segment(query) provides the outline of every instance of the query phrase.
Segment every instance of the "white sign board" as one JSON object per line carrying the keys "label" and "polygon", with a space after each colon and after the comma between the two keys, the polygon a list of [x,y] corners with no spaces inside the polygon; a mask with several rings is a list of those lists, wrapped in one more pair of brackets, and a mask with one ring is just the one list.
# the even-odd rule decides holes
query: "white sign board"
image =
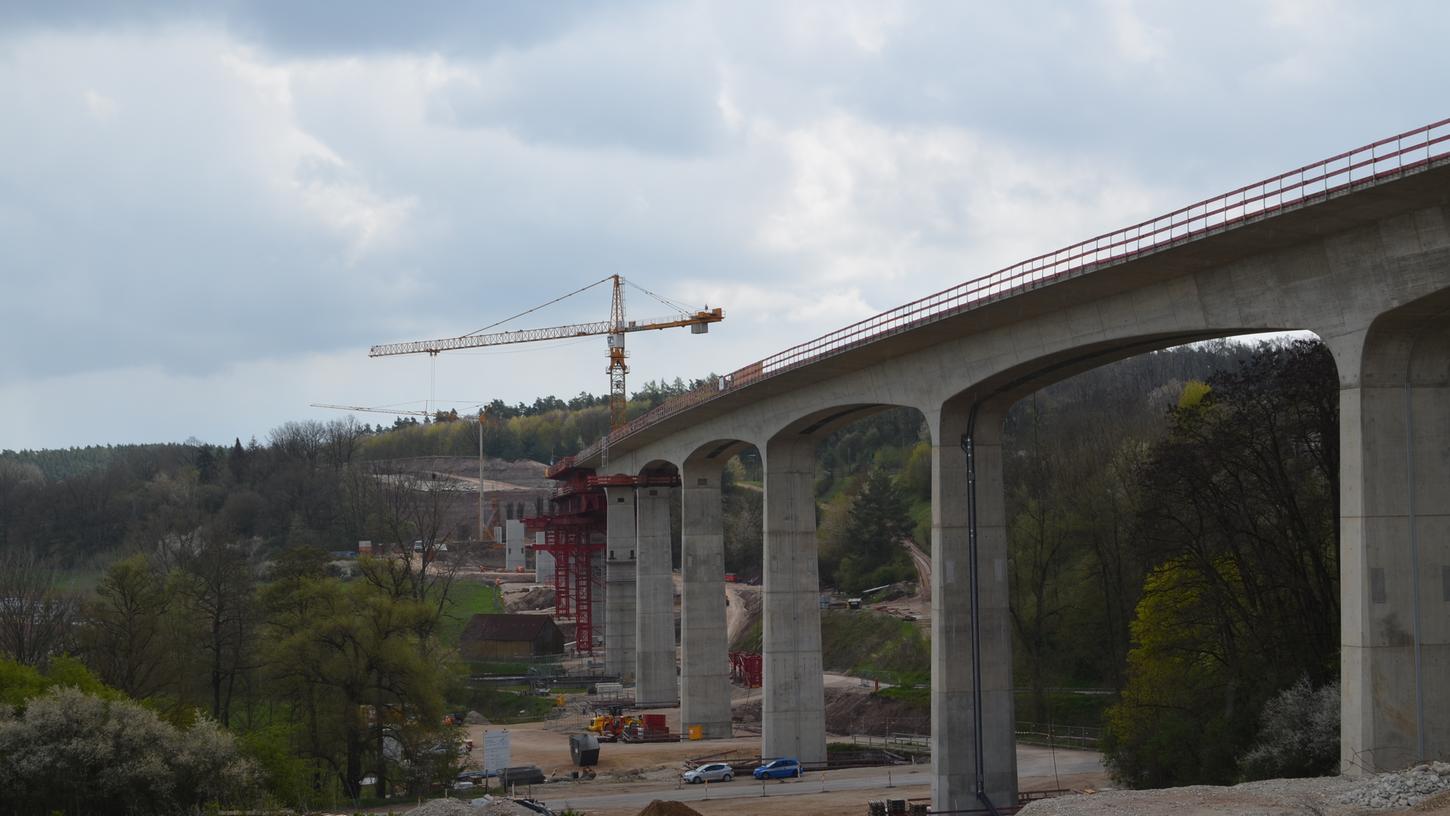
{"label": "white sign board", "polygon": [[511,749],[510,732],[506,730],[490,730],[485,733],[483,741],[484,753],[484,771],[489,772],[497,772],[509,767]]}

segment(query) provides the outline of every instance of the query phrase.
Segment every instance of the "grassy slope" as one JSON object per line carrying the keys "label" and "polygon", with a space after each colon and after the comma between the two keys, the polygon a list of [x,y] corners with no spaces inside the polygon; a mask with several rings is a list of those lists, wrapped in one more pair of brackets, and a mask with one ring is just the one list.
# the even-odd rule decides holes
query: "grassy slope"
{"label": "grassy slope", "polygon": [[456,649],[463,628],[472,615],[502,612],[503,608],[499,592],[493,585],[473,580],[458,580],[451,587],[448,606],[440,623],[439,632],[440,642]]}
{"label": "grassy slope", "polygon": [[[827,670],[880,680],[898,685],[877,693],[883,697],[910,703],[928,713],[930,704],[930,689],[916,686],[930,683],[930,641],[914,624],[886,615],[866,611],[822,610],[823,664]],[[1079,694],[1068,689],[1048,692],[1048,708],[1054,724],[1101,727],[1104,708],[1114,700],[1113,696]],[[731,646],[732,650],[760,651],[761,627],[758,621]],[[1016,694],[1016,709],[1020,719],[1031,709],[1028,693],[1020,690]]]}

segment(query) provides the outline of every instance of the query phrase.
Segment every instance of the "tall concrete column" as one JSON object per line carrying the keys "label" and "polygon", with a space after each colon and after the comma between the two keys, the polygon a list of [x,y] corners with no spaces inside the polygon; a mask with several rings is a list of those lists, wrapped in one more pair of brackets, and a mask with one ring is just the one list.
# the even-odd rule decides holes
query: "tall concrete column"
{"label": "tall concrete column", "polygon": [[1340,377],[1341,525],[1341,764],[1343,773],[1357,775],[1402,768],[1425,760],[1450,758],[1450,702],[1444,686],[1450,675],[1450,304],[1439,305],[1414,304],[1377,319],[1365,337],[1362,352],[1333,341]]}
{"label": "tall concrete column", "polygon": [[[595,643],[603,643],[606,625],[607,551],[605,533],[596,533],[591,536],[591,545],[597,545],[598,549],[591,551],[588,559],[591,584],[590,589],[590,598],[591,621],[593,622]],[[631,586],[629,596],[633,595]],[[606,653],[608,647],[605,643]]]}
{"label": "tall concrete column", "polygon": [[804,762],[818,762],[826,759],[819,593],[818,549],[815,534],[815,442],[808,437],[776,439],[767,444],[764,485],[763,720],[762,756],[769,757],[795,757]]}
{"label": "tall concrete column", "polygon": [[[535,583],[543,584],[554,581],[555,561],[553,554],[539,549],[535,549]],[[545,534],[537,531],[534,538],[534,544],[536,548],[545,544]]]}
{"label": "tall concrete column", "polygon": [[683,581],[681,643],[681,728],[688,736],[690,726],[699,726],[704,739],[732,737],[728,653],[724,592],[724,551],[720,478],[722,469],[719,465],[693,465],[688,462],[682,472],[682,577]]}
{"label": "tall concrete column", "polygon": [[524,528],[522,520],[506,520],[505,527],[506,556],[505,563],[505,569],[511,572],[516,571],[522,571],[526,565],[526,545]]}
{"label": "tall concrete column", "polygon": [[982,768],[985,793],[996,808],[1015,806],[1017,790],[1007,543],[1001,445],[1004,406],[980,408],[973,428],[976,489],[977,573],[980,657],[980,671],[973,671],[971,635],[971,565],[968,540],[967,459],[961,444],[967,429],[970,406],[948,403],[937,416],[927,415],[932,431],[932,659],[931,732],[933,767],[933,807],[937,810],[966,810],[983,808],[977,796],[977,724],[973,715],[974,676],[980,676]]}
{"label": "tall concrete column", "polygon": [[636,665],[636,559],[637,539],[635,494],[633,486],[605,487],[607,505],[606,518],[604,630],[605,638],[605,673],[619,676],[626,683],[634,681]]}
{"label": "tall concrete column", "polygon": [[677,686],[670,519],[670,486],[647,486],[636,489],[638,517],[636,652],[636,701],[643,703],[673,703],[679,699]]}

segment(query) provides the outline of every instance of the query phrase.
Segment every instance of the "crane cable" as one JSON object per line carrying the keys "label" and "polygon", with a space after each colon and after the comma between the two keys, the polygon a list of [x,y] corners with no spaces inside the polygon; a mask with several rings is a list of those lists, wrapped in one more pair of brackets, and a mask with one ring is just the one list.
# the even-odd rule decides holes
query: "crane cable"
{"label": "crane cable", "polygon": [[510,317],[503,319],[462,336],[469,337],[480,334],[488,330],[509,322],[583,292],[601,284],[612,281],[613,275],[605,278],[563,295],[547,302],[531,308]]}
{"label": "crane cable", "polygon": [[623,279],[626,284],[657,300],[663,304],[688,315],[695,310],[691,307],[666,298],[627,279]]}

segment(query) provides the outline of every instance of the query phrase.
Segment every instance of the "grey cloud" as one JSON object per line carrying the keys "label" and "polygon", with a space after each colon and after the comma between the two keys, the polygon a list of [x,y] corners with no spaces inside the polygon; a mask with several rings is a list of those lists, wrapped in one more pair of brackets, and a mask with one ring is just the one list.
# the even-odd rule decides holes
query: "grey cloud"
{"label": "grey cloud", "polygon": [[1040,151],[1093,158],[1127,156],[1148,174],[1185,179],[1207,191],[1276,171],[1312,156],[1324,155],[1438,118],[1439,79],[1450,70],[1450,53],[1440,45],[1450,37],[1450,22],[1441,4],[1425,0],[1397,5],[1393,16],[1359,4],[1315,4],[1305,21],[1279,20],[1274,4],[1238,1],[1191,5],[1123,3],[1145,25],[1145,45],[1159,50],[1158,57],[1138,60],[1120,49],[1108,3],[911,4],[912,19],[887,34],[880,54],[845,47],[823,55],[790,49],[780,30],[752,24],[750,15],[719,14],[718,23],[733,30],[721,40],[753,97],[783,119],[808,119],[823,110],[843,109],[885,125],[963,127]]}
{"label": "grey cloud", "polygon": [[106,30],[116,27],[147,27],[179,22],[221,24],[237,36],[279,54],[313,56],[421,51],[448,53],[487,54],[501,49],[545,41],[607,12],[613,16],[630,6],[647,5],[655,0],[626,0],[625,6],[568,0],[546,3],[479,3],[462,0],[419,0],[407,4],[382,0],[318,0],[312,3],[289,0],[224,0],[215,3],[173,0],[145,3],[126,3],[103,0],[55,2],[48,0],[16,0],[0,5],[0,29],[18,30],[35,29]]}
{"label": "grey cloud", "polygon": [[689,16],[668,10],[659,14],[635,16],[575,32],[569,37],[526,49],[515,49],[475,63],[471,76],[457,79],[439,91],[432,103],[437,118],[456,127],[500,127],[527,141],[581,148],[597,147],[633,149],[646,154],[684,155],[711,150],[726,136],[716,101],[719,87],[716,65],[708,37]]}
{"label": "grey cloud", "polygon": [[[751,322],[781,302],[834,294],[822,268],[854,250],[865,271],[851,283],[871,306],[886,307],[983,270],[970,267],[1007,240],[1013,253],[1047,250],[1063,231],[1090,230],[1097,187],[1172,206],[1440,116],[1449,17],[1432,4],[1400,4],[1393,15],[1316,5],[1309,27],[1277,25],[1259,3],[1142,6],[1156,60],[1119,49],[1105,5],[910,3],[872,51],[827,25],[850,4],[827,3],[804,30],[782,18],[806,3],[620,4],[0,3],[0,344],[0,392],[45,395],[44,378],[85,371],[104,384],[131,367],[160,367],[168,375],[226,371],[270,359],[303,370],[305,356],[467,330],[616,271],[663,292],[753,290],[755,315],[728,301],[730,348],[697,370],[675,360],[641,359],[637,371],[687,376],[739,364],[818,329],[795,321]],[[954,174],[957,186],[942,185],[932,159],[902,158],[935,129],[1041,169],[1088,167],[1059,198],[1044,170],[1012,190],[1014,173]],[[489,389],[541,388],[524,356],[489,359]],[[795,229],[826,234],[803,249],[761,247],[770,218],[788,221],[815,206]],[[853,121],[844,141],[792,152],[794,135],[813,136],[835,117]],[[601,318],[605,304],[601,298],[539,316],[538,324]],[[997,206],[1014,218],[1008,239],[984,233],[975,209]],[[875,266],[901,236],[903,277],[875,281]],[[397,233],[359,249],[369,217],[399,222]],[[592,356],[581,380],[558,378],[560,392],[603,387]],[[741,111],[740,129],[727,128],[714,105],[722,90]],[[880,137],[881,157],[850,141],[857,132]],[[228,60],[244,61],[263,76],[237,76]],[[292,408],[270,405],[259,415],[293,417]],[[143,407],[149,394],[107,395]],[[424,373],[395,390],[417,395]],[[1043,223],[1043,209],[1071,222]]]}

